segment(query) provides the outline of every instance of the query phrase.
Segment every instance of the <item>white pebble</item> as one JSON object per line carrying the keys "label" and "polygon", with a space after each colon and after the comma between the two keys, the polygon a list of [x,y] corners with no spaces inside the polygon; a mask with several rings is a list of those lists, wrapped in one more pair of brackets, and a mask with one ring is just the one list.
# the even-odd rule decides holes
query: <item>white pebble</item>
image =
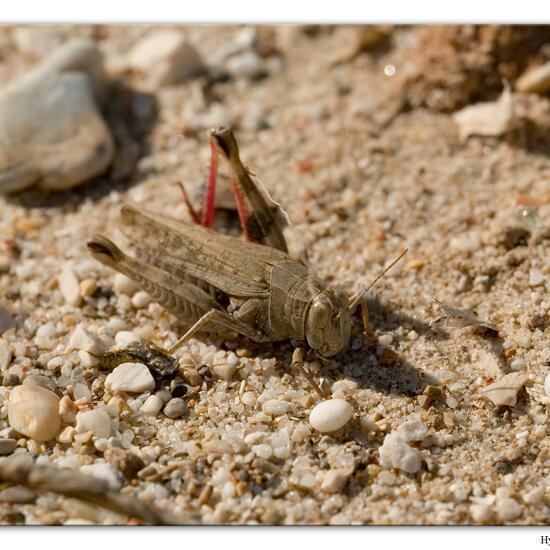
{"label": "white pebble", "polygon": [[251,449],[253,453],[261,458],[268,459],[272,456],[273,452],[273,450],[271,446],[266,444],[261,444],[253,446],[252,447]]}
{"label": "white pebble", "polygon": [[388,346],[392,344],[393,340],[393,336],[390,334],[384,334],[378,337],[378,343],[382,345]]}
{"label": "white pebble", "polygon": [[386,486],[390,486],[394,485],[397,479],[395,475],[391,472],[387,470],[384,470],[379,473],[377,479],[381,484]]}
{"label": "white pebble", "polygon": [[521,371],[523,368],[523,362],[521,358],[516,358],[512,360],[510,364],[510,368],[515,371]]}
{"label": "white pebble", "polygon": [[82,433],[90,431],[97,437],[106,438],[110,437],[111,433],[111,420],[106,410],[102,409],[96,409],[88,411],[81,411],[76,414],[76,427],[79,432]]}
{"label": "white pebble", "polygon": [[533,287],[537,286],[545,282],[545,278],[541,271],[535,268],[531,268],[529,272],[529,285]]}
{"label": "white pebble", "polygon": [[96,335],[85,328],[83,324],[79,324],[74,330],[69,340],[69,350],[83,350],[97,357],[101,357],[105,350],[102,340]]}
{"label": "white pebble", "polygon": [[267,414],[274,416],[281,416],[287,413],[292,409],[292,405],[287,401],[273,399],[267,401],[263,403],[262,407],[262,411]]}
{"label": "white pebble", "polygon": [[113,391],[120,391],[138,393],[146,391],[152,391],[155,387],[155,382],[147,366],[141,363],[123,363],[115,368],[107,377],[105,381],[105,387]]}
{"label": "white pebble", "polygon": [[530,491],[523,496],[523,500],[528,504],[535,504],[533,505],[539,504],[543,501],[544,495],[544,489],[541,487],[536,487]]}
{"label": "white pebble", "polygon": [[203,74],[205,70],[205,66],[197,50],[187,41],[185,33],[180,30],[164,29],[160,28],[151,32],[139,40],[130,51],[127,57],[129,66],[142,72],[151,84],[160,86],[178,83]]}
{"label": "white pebble", "polygon": [[120,273],[117,273],[114,278],[114,284],[113,282],[114,289],[118,292],[131,296],[136,293],[139,289],[139,285],[134,281],[128,277]]}
{"label": "white pebble", "polygon": [[227,357],[227,361],[228,365],[236,366],[239,362],[239,358],[238,357],[235,353],[231,352],[230,352]]}
{"label": "white pebble", "polygon": [[396,432],[405,442],[412,441],[423,441],[427,437],[428,433],[426,426],[419,420],[412,420],[402,424],[397,428]]}
{"label": "white pebble", "polygon": [[75,307],[79,305],[81,301],[80,286],[78,279],[70,263],[65,263],[58,278],[59,288],[67,304]]}
{"label": "white pebble", "polygon": [[47,323],[43,325],[42,325],[38,328],[36,332],[36,336],[39,338],[45,339],[49,339],[55,336],[56,331],[55,326],[53,323]]}
{"label": "white pebble", "polygon": [[227,364],[215,365],[212,368],[212,372],[220,379],[228,381],[232,379],[236,371],[236,365],[232,365],[228,363]]}
{"label": "white pebble", "polygon": [[141,338],[138,335],[131,331],[127,331],[123,330],[116,333],[115,338],[116,345],[120,347],[127,347],[130,343],[135,342],[140,342]]}
{"label": "white pebble", "polygon": [[344,399],[332,399],[320,403],[314,407],[310,413],[309,418],[310,425],[319,432],[324,433],[332,432],[340,429],[350,420],[353,414],[353,408]]}
{"label": "white pebble", "polygon": [[484,504],[472,504],[470,507],[470,514],[473,520],[478,523],[485,523],[492,519],[493,514],[492,507],[488,505]]}
{"label": "white pebble", "polygon": [[328,493],[334,493],[338,492],[342,490],[350,475],[349,471],[342,469],[334,469],[327,471],[324,475],[321,487],[322,490]]}
{"label": "white pebble", "polygon": [[99,365],[100,361],[99,357],[95,356],[88,352],[83,350],[79,350],[78,355],[81,366],[88,368],[93,367]]}
{"label": "white pebble", "polygon": [[523,514],[523,509],[514,498],[505,498],[501,500],[497,500],[496,506],[498,515],[502,521],[512,521],[519,518]]}
{"label": "white pebble", "polygon": [[93,442],[94,446],[99,452],[103,452],[106,450],[109,445],[109,440],[106,438],[98,438]]}
{"label": "white pebble", "polygon": [[131,300],[133,306],[137,309],[144,308],[150,304],[152,300],[150,296],[147,292],[141,291],[137,291],[134,295]]}
{"label": "white pebble", "polygon": [[11,427],[26,436],[41,441],[47,441],[55,438],[61,426],[61,421],[58,410],[59,406],[59,397],[51,391],[42,387],[33,385],[21,385],[12,389],[8,404],[8,419]]}
{"label": "white pebble", "polygon": [[411,474],[415,473],[421,468],[421,456],[418,450],[409,446],[397,433],[390,433],[385,438],[383,444],[379,449],[380,465],[387,468],[397,468]]}
{"label": "white pebble", "polygon": [[151,395],[144,403],[141,407],[140,411],[148,415],[155,416],[159,413],[164,404],[164,402],[161,398],[156,395]]}
{"label": "white pebble", "polygon": [[93,396],[92,395],[91,391],[88,385],[84,383],[76,383],[74,389],[74,397],[75,401],[79,400],[80,399],[89,399]]}
{"label": "white pebble", "polygon": [[545,393],[549,398],[550,396],[550,374],[548,374],[545,378],[544,385],[544,389]]}

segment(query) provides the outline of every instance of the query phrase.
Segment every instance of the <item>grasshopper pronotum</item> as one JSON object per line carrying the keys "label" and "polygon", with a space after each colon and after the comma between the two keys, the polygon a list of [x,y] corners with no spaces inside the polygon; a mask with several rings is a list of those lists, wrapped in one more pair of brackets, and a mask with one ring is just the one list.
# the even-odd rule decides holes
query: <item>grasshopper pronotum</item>
{"label": "grasshopper pronotum", "polygon": [[[136,252],[138,259],[125,255],[113,242],[97,234],[87,243],[93,258],[133,279],[158,302],[191,327],[167,352],[172,353],[199,331],[229,329],[245,336],[258,343],[291,340],[308,345],[322,357],[332,357],[345,349],[349,342],[351,330],[351,312],[368,289],[351,296],[341,290],[332,287],[313,274],[303,262],[294,259],[288,254],[277,205],[255,183],[241,161],[237,144],[231,129],[222,127],[211,131],[212,156],[204,209],[201,223],[189,223],[158,215],[126,205],[121,208],[121,227]],[[212,231],[218,153],[220,149],[232,171],[232,185],[239,215],[248,242]],[[294,351],[292,365],[299,368],[320,395],[325,396],[303,367],[304,349],[301,345]],[[385,269],[369,287],[403,256],[405,251]],[[184,195],[195,222],[201,221]]]}

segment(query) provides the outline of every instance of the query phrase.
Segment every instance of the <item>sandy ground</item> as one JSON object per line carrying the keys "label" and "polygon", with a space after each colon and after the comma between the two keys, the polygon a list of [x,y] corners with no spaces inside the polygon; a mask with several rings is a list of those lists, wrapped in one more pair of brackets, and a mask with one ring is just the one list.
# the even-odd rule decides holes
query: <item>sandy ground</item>
{"label": "sandy ground", "polygon": [[[262,80],[230,79],[205,90],[202,81],[147,90],[136,75],[115,76],[127,88],[108,105],[107,116],[117,136],[120,154],[116,171],[71,191],[49,196],[34,190],[0,199],[0,227],[5,267],[0,277],[0,303],[14,315],[18,326],[4,334],[15,357],[1,374],[44,374],[57,382],[60,395],[71,395],[71,384],[84,381],[91,389],[90,409],[113,398],[103,386],[106,372],[73,364],[60,370],[48,363],[64,349],[76,322],[104,334],[123,326],[147,339],[169,346],[185,328],[156,304],[136,309],[127,297],[113,290],[114,273],[93,261],[86,252],[86,239],[98,230],[123,243],[116,226],[119,205],[126,200],[166,215],[189,220],[176,180],[199,189],[208,163],[208,126],[232,124],[245,162],[286,210],[292,223],[286,232],[293,254],[305,253],[316,274],[352,293],[368,282],[406,246],[408,257],[376,286],[367,299],[375,337],[365,340],[359,318],[355,318],[351,347],[327,365],[309,364],[316,378],[326,378],[335,395],[354,400],[357,415],[343,430],[326,436],[312,430],[307,415],[319,398],[290,367],[291,345],[256,345],[240,338],[236,344],[215,338],[197,338],[178,354],[183,366],[196,364],[204,379],[187,398],[189,414],[175,420],[136,413],[146,396],[124,395],[113,433],[127,453],[139,456],[149,471],[128,474],[121,490],[193,521],[208,523],[343,524],[398,524],[547,523],[550,509],[548,422],[543,386],[550,362],[549,336],[550,246],[547,228],[550,200],[546,99],[525,95],[520,99],[531,120],[503,138],[471,138],[462,144],[451,115],[424,107],[402,108],[396,82],[407,69],[420,29],[398,28],[387,43],[343,61],[333,59],[340,39],[337,32],[306,33],[287,29],[277,33],[283,64]],[[4,523],[127,522],[120,517],[49,493],[28,504],[0,503],[0,517]],[[416,474],[380,467],[378,450],[386,435],[409,419],[421,419],[430,434],[418,446],[425,461]],[[17,435],[18,451],[67,468],[104,462],[104,446],[94,446],[95,436],[82,443],[38,442]],[[118,62],[145,27],[62,28],[67,36],[96,36],[114,75]],[[430,327],[429,323],[441,313],[432,298],[475,311],[498,326],[498,334],[478,332],[471,328]],[[66,261],[71,260],[79,279],[95,278],[98,290],[77,308],[66,305],[55,281]],[[480,392],[505,373],[523,371],[529,379],[515,407],[497,407]],[[234,42],[241,28],[189,28],[189,37],[207,60]],[[1,30],[5,48],[0,68],[2,80],[24,73],[36,60],[15,50],[9,28]],[[243,356],[232,381],[212,375],[210,366],[236,346]],[[444,396],[423,409],[418,398],[427,384],[441,387]],[[57,328],[49,349],[36,338],[35,330],[49,321]],[[330,469],[345,472],[343,484],[334,490],[322,482]],[[271,399],[290,403],[283,414],[266,414],[264,404]],[[512,497],[520,511],[510,520],[499,506]],[[8,427],[6,402],[0,409],[0,430]],[[471,510],[474,503],[484,508],[481,519]],[[544,276],[530,285],[533,270]],[[228,229],[223,216],[218,229]]]}

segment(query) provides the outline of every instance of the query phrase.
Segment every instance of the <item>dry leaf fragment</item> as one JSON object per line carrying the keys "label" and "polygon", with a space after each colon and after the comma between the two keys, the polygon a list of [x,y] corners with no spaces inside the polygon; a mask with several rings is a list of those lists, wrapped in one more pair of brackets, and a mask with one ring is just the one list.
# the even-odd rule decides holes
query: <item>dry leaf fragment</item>
{"label": "dry leaf fragment", "polygon": [[517,401],[517,397],[518,393],[528,380],[527,375],[519,373],[511,373],[504,376],[499,380],[488,386],[481,393],[496,405],[514,406]]}
{"label": "dry leaf fragment", "polygon": [[485,102],[469,106],[453,114],[453,118],[459,128],[459,136],[461,141],[465,141],[471,135],[499,137],[512,129],[514,125],[514,108],[513,97],[508,85],[504,89],[498,100],[493,102]]}
{"label": "dry leaf fragment", "polygon": [[432,300],[442,309],[443,313],[429,324],[432,326],[442,321],[448,321],[451,326],[463,328],[470,326],[480,326],[499,332],[496,326],[488,321],[480,318],[474,313],[469,310],[458,309],[446,303],[441,302],[435,298]]}

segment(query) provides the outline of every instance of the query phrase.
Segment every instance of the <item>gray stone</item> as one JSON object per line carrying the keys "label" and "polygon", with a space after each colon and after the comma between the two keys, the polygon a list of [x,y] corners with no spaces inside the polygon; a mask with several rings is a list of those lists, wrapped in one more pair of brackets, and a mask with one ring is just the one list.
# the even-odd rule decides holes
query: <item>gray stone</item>
{"label": "gray stone", "polygon": [[95,99],[100,103],[104,101],[106,97],[106,86],[102,54],[93,41],[84,39],[76,39],[66,43],[53,51],[45,60],[28,74],[27,78],[48,73],[78,72],[86,74],[90,81]]}
{"label": "gray stone", "polygon": [[184,415],[189,411],[188,407],[186,403],[183,399],[179,398],[173,398],[165,405],[164,410],[164,414],[169,418],[175,419]]}
{"label": "gray stone", "polygon": [[[5,308],[0,305],[0,334],[14,327],[15,327],[15,321],[11,314]],[[1,173],[0,175],[0,191],[1,189]],[[0,158],[2,154],[0,151]]]}
{"label": "gray stone", "polygon": [[9,455],[13,453],[13,452],[17,447],[17,443],[15,439],[9,438],[5,438],[7,439],[0,439],[0,456]]}
{"label": "gray stone", "polygon": [[101,55],[93,43],[86,41],[75,41],[55,50],[42,64],[20,79],[6,86],[0,93],[0,193],[16,192],[37,183],[40,187],[50,190],[60,190],[72,187],[106,170],[112,161],[114,153],[114,143],[111,134],[98,109],[96,102],[104,97],[105,93]]}
{"label": "gray stone", "polygon": [[8,373],[4,375],[3,380],[3,385],[7,387],[11,387],[16,386],[20,384],[20,380],[18,376],[16,374],[12,373]]}

